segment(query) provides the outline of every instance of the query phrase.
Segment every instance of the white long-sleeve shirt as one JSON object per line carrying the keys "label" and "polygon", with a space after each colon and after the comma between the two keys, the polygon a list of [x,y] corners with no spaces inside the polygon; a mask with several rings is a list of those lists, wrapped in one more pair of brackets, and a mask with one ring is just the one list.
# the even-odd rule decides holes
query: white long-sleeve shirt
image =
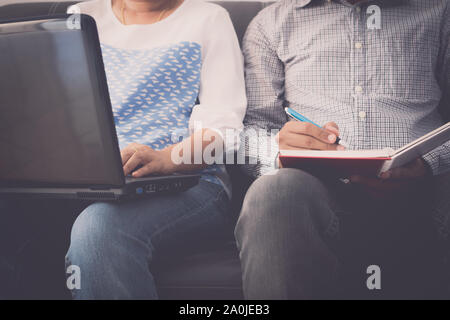
{"label": "white long-sleeve shirt", "polygon": [[[145,144],[155,149],[161,149],[175,142],[173,137],[178,136],[184,129],[192,133],[195,125],[225,133],[226,129],[241,130],[246,107],[246,97],[242,55],[235,32],[227,11],[218,5],[197,0],[186,0],[170,15],[157,23],[145,25],[123,25],[117,18],[112,9],[111,0],[95,0],[77,4],[80,12],[92,16],[97,24],[119,142],[121,148],[132,142]],[[206,170],[204,175],[220,175],[217,165],[212,169]],[[227,151],[236,147],[235,141],[225,141]]]}

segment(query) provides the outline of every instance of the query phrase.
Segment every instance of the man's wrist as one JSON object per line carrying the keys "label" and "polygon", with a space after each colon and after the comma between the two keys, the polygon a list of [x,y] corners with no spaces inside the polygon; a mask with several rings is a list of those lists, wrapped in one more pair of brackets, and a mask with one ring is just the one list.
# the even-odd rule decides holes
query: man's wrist
{"label": "man's wrist", "polygon": [[279,159],[280,152],[278,151],[275,157],[274,162],[274,168],[276,169],[280,169],[282,167]]}
{"label": "man's wrist", "polygon": [[421,157],[422,160],[424,164],[424,167],[425,165],[428,173],[433,176],[436,175],[437,170],[438,172],[439,161],[437,161],[436,155],[431,152]]}
{"label": "man's wrist", "polygon": [[421,158],[420,158],[422,162],[426,172],[425,176],[433,176],[433,171],[432,167],[424,157],[423,157]]}

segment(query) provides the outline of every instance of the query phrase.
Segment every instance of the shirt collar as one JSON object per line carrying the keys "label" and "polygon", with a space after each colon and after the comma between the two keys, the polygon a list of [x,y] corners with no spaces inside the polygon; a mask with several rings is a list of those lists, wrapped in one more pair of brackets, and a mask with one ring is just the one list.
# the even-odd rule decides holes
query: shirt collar
{"label": "shirt collar", "polygon": [[[318,0],[294,0],[295,2],[295,7],[297,8],[301,8],[305,7],[311,3],[312,2],[318,2]],[[408,0],[378,0],[378,2],[382,2],[386,4],[396,5],[401,4],[406,2]],[[322,2],[329,2],[331,1],[338,2],[338,0],[322,0]],[[362,2],[363,3],[369,3],[375,1],[373,0],[369,0]]]}
{"label": "shirt collar", "polygon": [[308,5],[312,0],[296,0],[296,2],[295,7],[302,8]]}

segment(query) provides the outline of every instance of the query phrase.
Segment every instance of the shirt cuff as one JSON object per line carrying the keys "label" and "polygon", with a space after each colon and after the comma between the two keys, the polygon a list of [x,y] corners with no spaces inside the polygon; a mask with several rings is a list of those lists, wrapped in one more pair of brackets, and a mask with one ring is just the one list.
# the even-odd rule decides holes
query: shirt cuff
{"label": "shirt cuff", "polygon": [[280,153],[278,152],[275,157],[274,162],[274,168],[276,169],[280,169],[279,160],[279,155]]}
{"label": "shirt cuff", "polygon": [[440,173],[439,162],[440,156],[439,152],[435,151],[432,151],[427,154],[425,154],[422,158],[428,166],[434,176],[439,175]]}
{"label": "shirt cuff", "polygon": [[271,152],[269,153],[267,158],[263,162],[268,164],[268,167],[264,170],[264,174],[275,172],[273,171],[276,170],[280,169],[278,161],[279,153],[279,147],[276,136],[274,135],[273,135],[269,137],[270,149]]}

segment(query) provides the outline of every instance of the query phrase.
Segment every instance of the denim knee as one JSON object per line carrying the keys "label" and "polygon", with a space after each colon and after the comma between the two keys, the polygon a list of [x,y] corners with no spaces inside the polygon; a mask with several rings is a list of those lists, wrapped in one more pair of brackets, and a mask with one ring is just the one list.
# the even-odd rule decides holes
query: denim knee
{"label": "denim knee", "polygon": [[106,251],[111,245],[116,245],[117,235],[120,231],[120,223],[117,216],[119,213],[117,208],[114,204],[104,203],[95,203],[86,208],[77,218],[72,228],[71,235],[71,241],[68,255],[69,259],[74,255],[88,257],[91,255],[95,255],[100,251]]}

